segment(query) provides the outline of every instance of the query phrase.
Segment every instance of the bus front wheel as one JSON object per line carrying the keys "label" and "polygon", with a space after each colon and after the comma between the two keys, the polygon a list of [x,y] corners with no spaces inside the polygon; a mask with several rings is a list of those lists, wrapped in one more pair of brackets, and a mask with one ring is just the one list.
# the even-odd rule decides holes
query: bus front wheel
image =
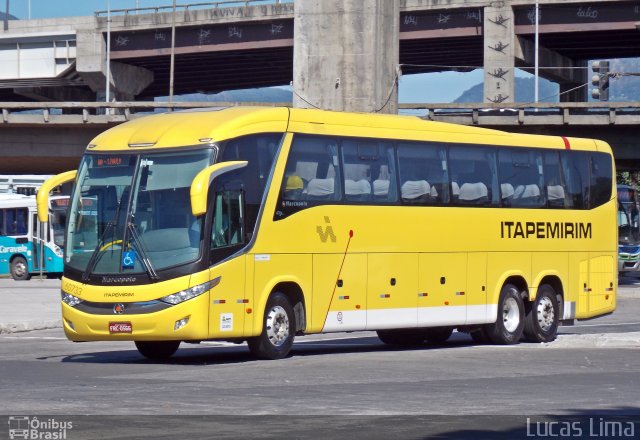
{"label": "bus front wheel", "polygon": [[524,327],[524,303],[517,287],[512,284],[508,283],[503,286],[501,291],[498,303],[497,319],[495,323],[489,324],[485,327],[487,335],[491,341],[496,344],[505,345],[514,344],[518,342],[522,336]]}
{"label": "bus front wheel", "polygon": [[289,353],[292,347],[294,339],[296,326],[294,312],[290,302],[286,295],[279,292],[275,292],[270,296],[265,310],[262,333],[258,337],[249,338],[247,342],[251,353],[258,358],[274,360],[286,357]]}
{"label": "bus front wheel", "polygon": [[24,257],[19,256],[14,258],[11,262],[10,270],[12,278],[17,281],[22,281],[30,279],[30,274],[29,274],[27,262]]}
{"label": "bus front wheel", "polygon": [[539,289],[536,297],[526,315],[524,330],[524,335],[527,340],[533,342],[550,342],[556,339],[559,322],[559,306],[555,290],[550,285],[544,284]]}
{"label": "bus front wheel", "polygon": [[168,359],[176,352],[180,344],[180,341],[135,341],[136,348],[145,358],[156,360]]}

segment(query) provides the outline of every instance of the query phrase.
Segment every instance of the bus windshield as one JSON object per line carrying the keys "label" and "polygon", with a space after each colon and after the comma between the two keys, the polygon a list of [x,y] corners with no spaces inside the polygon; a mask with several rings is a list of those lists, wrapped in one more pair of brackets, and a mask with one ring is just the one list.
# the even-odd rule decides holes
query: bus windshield
{"label": "bus windshield", "polygon": [[153,279],[156,270],[172,267],[196,260],[199,256],[202,219],[192,216],[189,193],[191,182],[197,173],[211,163],[213,150],[200,150],[189,152],[148,154],[86,155],[81,165],[70,211],[65,260],[69,267],[82,271],[86,276],[90,273],[108,274],[148,272]]}

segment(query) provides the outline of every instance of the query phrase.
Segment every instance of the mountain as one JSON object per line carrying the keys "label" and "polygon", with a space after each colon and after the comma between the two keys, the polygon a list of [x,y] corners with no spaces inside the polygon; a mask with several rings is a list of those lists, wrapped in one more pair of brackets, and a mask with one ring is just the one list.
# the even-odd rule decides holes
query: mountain
{"label": "mountain", "polygon": [[[640,101],[640,59],[634,58],[632,59],[618,59],[610,60],[610,73],[617,74],[610,79],[609,96],[609,101],[614,102]],[[516,103],[534,103],[534,77],[527,78],[516,77],[515,81]],[[541,77],[539,84],[539,102],[558,102],[559,86]],[[483,83],[475,85],[464,92],[453,102],[457,103],[472,103],[483,102]],[[588,90],[589,101],[593,101],[590,91],[593,87],[589,83]],[[594,73],[589,68],[589,81]]]}
{"label": "mountain", "polygon": [[[515,101],[523,103],[535,102],[535,90],[534,78],[527,78],[515,77]],[[558,85],[541,78],[539,82],[539,102],[558,102]],[[461,94],[453,103],[476,103],[483,102],[483,83],[475,85]]]}
{"label": "mountain", "polygon": [[[7,17],[7,14],[4,12],[0,12],[0,21],[4,21]],[[8,16],[8,20],[18,20],[18,18],[10,14]]]}
{"label": "mountain", "polygon": [[[268,88],[244,89],[225,91],[215,94],[199,94],[201,93],[181,95],[174,97],[174,102],[191,102],[195,101],[202,102],[263,102],[267,103],[276,102],[292,102],[292,91],[278,87],[270,87]],[[162,97],[155,99],[158,101],[167,101],[168,97]]]}

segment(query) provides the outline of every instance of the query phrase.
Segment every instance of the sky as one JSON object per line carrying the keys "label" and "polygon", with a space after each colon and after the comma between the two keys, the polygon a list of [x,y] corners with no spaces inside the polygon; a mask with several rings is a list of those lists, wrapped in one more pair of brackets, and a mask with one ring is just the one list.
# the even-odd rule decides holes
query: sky
{"label": "sky", "polygon": [[[472,86],[483,81],[483,73],[481,69],[466,73],[456,72],[449,72],[415,75],[402,76],[399,83],[399,102],[451,102]],[[141,7],[168,6],[172,5],[172,0],[10,0],[9,12],[20,19],[28,19],[30,8],[31,19],[73,16],[87,16],[92,15],[97,11],[107,11],[108,1],[112,10]],[[212,0],[177,0],[177,4],[199,3]],[[0,0],[0,9],[4,10],[6,0]]]}

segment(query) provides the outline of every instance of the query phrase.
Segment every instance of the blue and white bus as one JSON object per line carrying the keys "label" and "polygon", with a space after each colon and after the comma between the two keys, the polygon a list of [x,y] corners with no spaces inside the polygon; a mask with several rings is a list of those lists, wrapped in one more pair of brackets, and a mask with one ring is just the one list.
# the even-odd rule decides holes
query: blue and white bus
{"label": "blue and white bus", "polygon": [[0,276],[9,274],[16,280],[27,280],[34,274],[41,273],[54,276],[60,275],[63,270],[64,229],[66,222],[66,213],[69,200],[68,196],[60,196],[52,197],[50,201],[49,224],[40,223],[38,219],[35,196],[27,196],[15,194],[1,194],[0,199]]}

